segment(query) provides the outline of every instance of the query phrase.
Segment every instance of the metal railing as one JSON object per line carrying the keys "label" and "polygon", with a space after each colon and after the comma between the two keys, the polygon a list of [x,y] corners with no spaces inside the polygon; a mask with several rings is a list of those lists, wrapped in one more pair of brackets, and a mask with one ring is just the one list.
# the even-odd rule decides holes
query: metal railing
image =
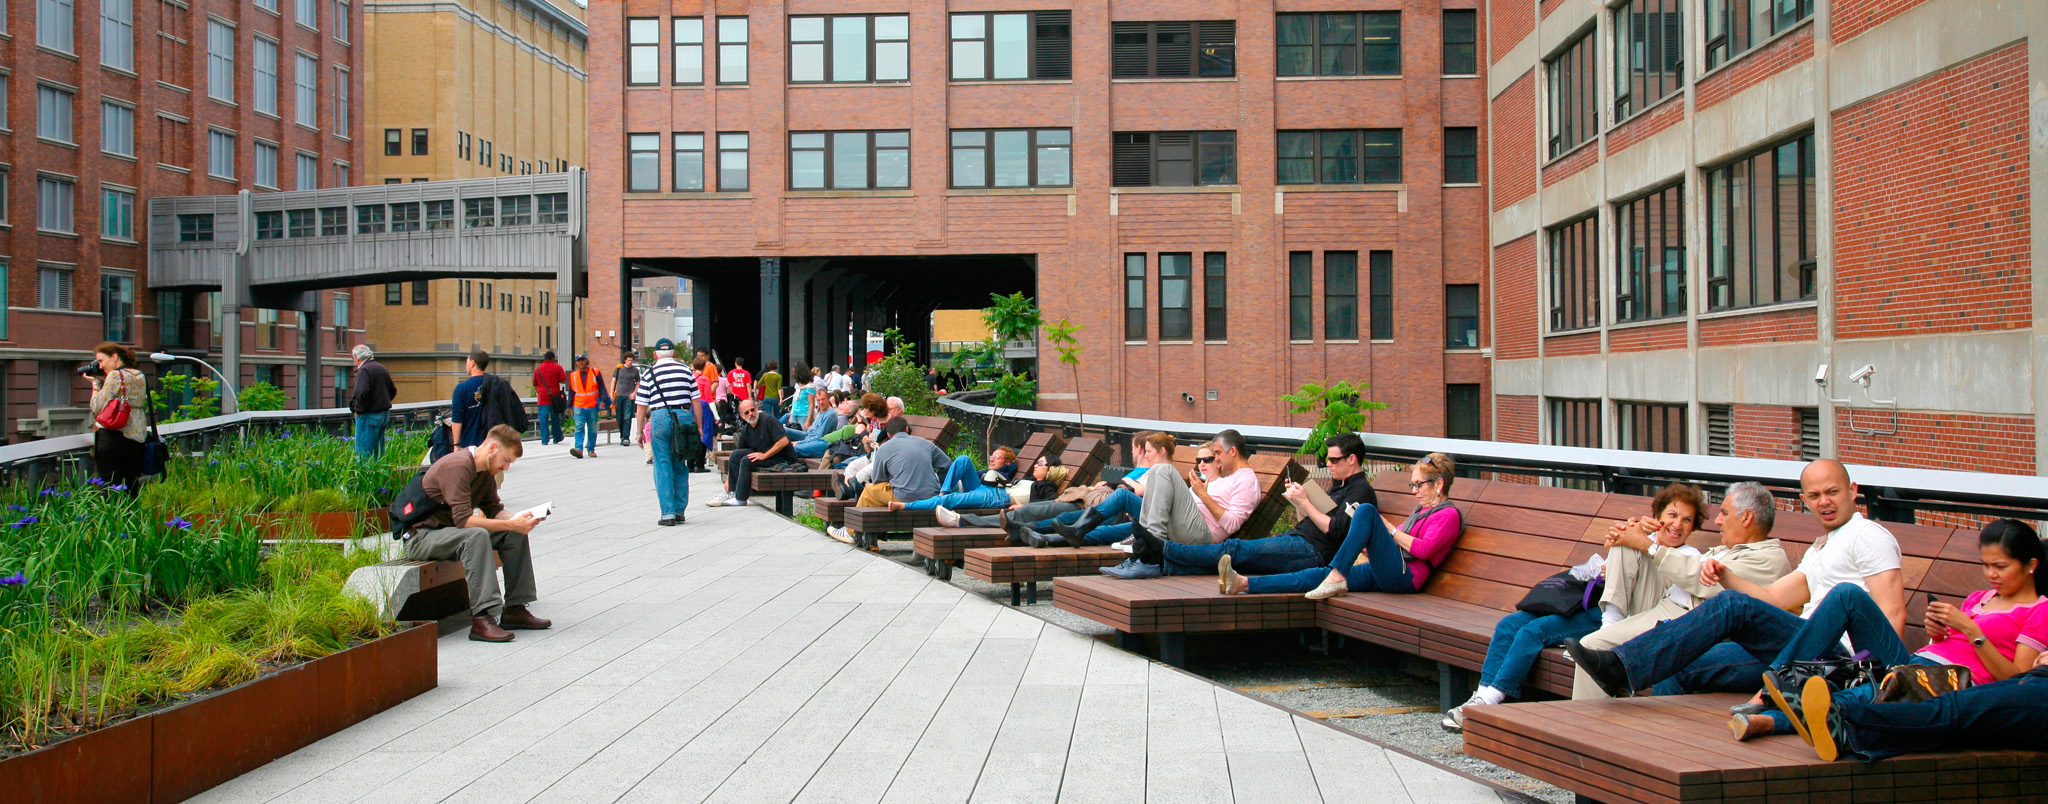
{"label": "metal railing", "polygon": [[[1446,452],[1457,460],[1460,476],[1485,473],[1594,484],[1609,492],[1645,495],[1674,480],[1697,484],[1711,491],[1738,481],[1757,481],[1784,498],[1796,498],[1804,462],[1794,461],[1568,447],[1382,434],[1361,432],[1370,461],[1409,462],[1432,452]],[[2048,479],[2033,476],[1849,464],[1850,472],[1873,519],[1911,523],[1921,511],[2048,521]],[[1255,450],[1296,451],[1309,435],[1308,428],[1172,421],[1090,415],[1085,418],[1086,433],[1110,437],[1122,457],[1130,435],[1142,429],[1166,432],[1185,442],[1206,439],[1222,429],[1237,429]],[[1032,429],[1057,428],[1072,436],[1081,434],[1083,422],[1075,414],[1008,408],[997,410],[981,403],[989,392],[969,392],[941,397],[940,404],[979,439],[992,416],[998,419],[992,442],[1020,444]]]}

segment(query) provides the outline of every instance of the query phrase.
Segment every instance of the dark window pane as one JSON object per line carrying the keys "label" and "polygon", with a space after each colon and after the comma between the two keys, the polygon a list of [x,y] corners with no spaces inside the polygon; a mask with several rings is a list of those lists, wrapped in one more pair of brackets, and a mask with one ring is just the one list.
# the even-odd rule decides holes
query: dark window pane
{"label": "dark window pane", "polygon": [[1325,338],[1332,340],[1349,340],[1358,338],[1357,315],[1357,252],[1324,252]]}
{"label": "dark window pane", "polygon": [[1313,257],[1312,252],[1291,252],[1290,257],[1289,277],[1290,299],[1290,322],[1289,331],[1291,340],[1307,340],[1313,337],[1312,265]]}

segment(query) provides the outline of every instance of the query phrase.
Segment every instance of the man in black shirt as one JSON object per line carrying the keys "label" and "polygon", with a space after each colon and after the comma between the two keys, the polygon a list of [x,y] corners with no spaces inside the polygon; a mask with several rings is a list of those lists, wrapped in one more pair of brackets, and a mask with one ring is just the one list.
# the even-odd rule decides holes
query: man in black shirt
{"label": "man in black shirt", "polygon": [[1306,488],[1289,482],[1284,496],[1294,505],[1300,519],[1293,529],[1276,536],[1247,539],[1230,538],[1220,543],[1190,545],[1168,542],[1164,544],[1164,570],[1167,575],[1196,575],[1216,573],[1219,560],[1228,556],[1235,571],[1250,574],[1278,574],[1327,565],[1349,529],[1352,512],[1361,504],[1377,505],[1377,495],[1362,471],[1364,446],[1357,434],[1345,433],[1328,439],[1325,456],[1333,485],[1327,496],[1337,505],[1327,513],[1312,503]]}
{"label": "man in black shirt", "polygon": [[798,461],[785,428],[777,418],[762,414],[756,400],[747,399],[739,402],[739,416],[735,436],[735,447],[727,459],[724,495],[707,502],[708,506],[744,505],[749,497],[752,473],[769,467],[778,467]]}
{"label": "man in black shirt", "polygon": [[396,389],[388,371],[374,359],[374,353],[368,346],[359,344],[351,350],[356,366],[354,389],[348,405],[355,416],[355,451],[358,459],[367,462],[380,455],[383,451],[390,410]]}

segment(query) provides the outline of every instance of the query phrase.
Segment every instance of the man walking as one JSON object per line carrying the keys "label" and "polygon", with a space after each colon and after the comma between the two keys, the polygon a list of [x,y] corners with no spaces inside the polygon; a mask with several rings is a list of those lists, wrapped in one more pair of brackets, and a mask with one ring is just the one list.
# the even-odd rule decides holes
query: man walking
{"label": "man walking", "polygon": [[611,405],[610,393],[599,370],[591,366],[588,353],[577,355],[574,361],[575,371],[568,376],[574,420],[573,444],[570,453],[574,458],[595,457],[599,411]]}
{"label": "man walking", "polygon": [[386,368],[374,360],[374,353],[368,346],[358,344],[351,351],[356,367],[349,407],[355,418],[355,452],[359,461],[368,461],[382,454],[392,401],[395,396],[395,386]]}
{"label": "man walking", "polygon": [[[504,425],[494,427],[480,439],[482,445],[455,451],[435,462],[423,476],[423,490],[437,506],[405,535],[405,554],[410,560],[456,560],[463,564],[470,596],[471,627],[471,641],[508,642],[515,638],[508,630],[543,630],[551,627],[551,621],[533,616],[526,607],[537,598],[528,535],[540,521],[527,512],[507,519],[498,494],[498,479],[523,452],[519,433]],[[503,561],[504,583],[502,594],[492,553]]]}
{"label": "man walking", "polygon": [[632,446],[634,399],[642,371],[636,362],[636,354],[631,348],[622,349],[621,363],[615,368],[612,392],[615,424],[621,445],[627,447]]}
{"label": "man walking", "polygon": [[758,398],[754,395],[752,374],[744,368],[744,358],[736,356],[732,359],[734,367],[727,372],[726,377],[729,387],[729,392],[736,406],[739,401]]}
{"label": "man walking", "polygon": [[735,435],[735,447],[727,460],[726,490],[724,494],[708,502],[708,506],[746,505],[751,492],[751,478],[754,472],[764,470],[774,471],[797,462],[788,434],[779,420],[762,413],[755,399],[739,402],[740,422]]}
{"label": "man walking", "polygon": [[762,403],[761,407],[765,414],[779,419],[780,395],[783,385],[783,378],[779,372],[779,362],[771,360],[766,362],[763,373],[758,379],[758,392],[757,397]]}
{"label": "man walking", "polygon": [[675,359],[673,342],[665,338],[656,342],[654,349],[656,361],[644,374],[635,396],[637,419],[650,423],[650,440],[656,489],[662,515],[658,525],[667,526],[683,525],[688,499],[688,441],[697,438],[694,416],[698,390],[697,378],[691,368]]}
{"label": "man walking", "polygon": [[543,446],[563,441],[561,414],[566,405],[563,399],[562,387],[566,380],[566,373],[557,361],[556,353],[550,350],[543,353],[541,363],[535,367],[532,377],[540,418],[540,439]]}

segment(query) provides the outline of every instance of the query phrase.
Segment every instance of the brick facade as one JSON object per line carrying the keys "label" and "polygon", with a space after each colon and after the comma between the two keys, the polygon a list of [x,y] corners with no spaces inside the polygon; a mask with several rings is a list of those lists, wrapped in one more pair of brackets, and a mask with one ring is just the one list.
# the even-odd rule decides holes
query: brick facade
{"label": "brick facade", "polygon": [[1687,326],[1682,322],[1624,328],[1613,331],[1609,338],[1609,352],[1651,351],[1669,349],[1683,349],[1687,342]]}
{"label": "brick facade", "polygon": [[1497,328],[1496,353],[1500,360],[1537,357],[1537,343],[1542,317],[1537,307],[1538,301],[1536,246],[1538,236],[1531,234],[1495,247],[1493,251],[1495,318]]}
{"label": "brick facade", "polygon": [[1531,71],[1516,80],[1491,102],[1491,149],[1493,210],[1501,210],[1534,193],[1536,188],[1537,156],[1535,72]]}
{"label": "brick facade", "polygon": [[1802,440],[1798,408],[1783,406],[1751,405],[1734,405],[1730,407],[1731,420],[1731,444],[1733,457],[1738,457],[1802,461]]}
{"label": "brick facade", "polygon": [[1726,346],[1761,343],[1811,341],[1817,337],[1817,313],[1813,307],[1802,307],[1786,310],[1768,311],[1712,318],[1700,321],[1700,343],[1701,347]]}
{"label": "brick facade", "polygon": [[1924,3],[1927,0],[1842,0],[1834,3],[1834,22],[1831,34],[1836,43],[1845,42],[1896,16]]}
{"label": "brick facade", "polygon": [[1715,72],[1698,81],[1697,109],[1707,109],[1798,64],[1811,59],[1813,55],[1813,29],[1811,23],[1803,24],[1759,49],[1735,56],[1731,62],[1718,65]]}
{"label": "brick facade", "polygon": [[1652,109],[1639,113],[1611,129],[1606,135],[1608,154],[1617,154],[1642,141],[1684,120],[1685,116],[1684,95],[1681,91],[1661,101]]}

